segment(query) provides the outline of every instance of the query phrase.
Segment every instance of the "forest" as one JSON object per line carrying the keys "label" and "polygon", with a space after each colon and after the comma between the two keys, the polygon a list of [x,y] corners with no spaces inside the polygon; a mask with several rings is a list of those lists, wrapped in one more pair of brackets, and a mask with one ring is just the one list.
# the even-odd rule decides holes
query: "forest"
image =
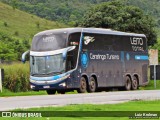
{"label": "forest", "polygon": [[[14,7],[27,12],[38,16],[49,20],[53,20],[67,24],[73,26],[77,26],[77,23],[82,20],[83,16],[87,10],[96,5],[97,4],[98,4],[110,1],[115,1],[113,0],[0,0],[1,1],[10,5]],[[121,2],[123,2],[127,5],[132,5],[140,8],[147,14],[152,15],[155,19],[157,23],[157,26],[160,27],[160,0],[121,0]]]}

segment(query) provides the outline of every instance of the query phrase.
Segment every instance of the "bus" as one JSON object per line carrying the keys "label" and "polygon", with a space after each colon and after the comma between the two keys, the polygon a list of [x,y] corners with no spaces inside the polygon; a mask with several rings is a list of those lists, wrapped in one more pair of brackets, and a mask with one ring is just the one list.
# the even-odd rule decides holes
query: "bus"
{"label": "bus", "polygon": [[30,85],[31,89],[37,91],[42,90],[46,90],[48,94],[54,94],[57,92],[63,94],[66,92],[75,90],[79,93],[91,92],[95,92],[99,90],[103,90],[107,88],[123,88],[126,90],[136,90],[139,86],[143,86],[148,84],[148,76],[147,76],[149,60],[148,59],[147,40],[145,34],[139,34],[117,31],[109,29],[97,28],[63,28],[59,29],[47,30],[39,33],[34,36],[32,41],[31,50],[25,52],[22,56],[22,61],[25,62],[25,57],[27,53],[30,53]]}

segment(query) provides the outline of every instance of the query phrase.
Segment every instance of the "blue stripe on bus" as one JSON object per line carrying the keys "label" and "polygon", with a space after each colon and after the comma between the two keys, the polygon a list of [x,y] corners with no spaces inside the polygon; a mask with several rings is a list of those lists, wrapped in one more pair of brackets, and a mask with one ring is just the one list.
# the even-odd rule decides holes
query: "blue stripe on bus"
{"label": "blue stripe on bus", "polygon": [[125,52],[121,51],[121,62],[124,62],[124,53]]}
{"label": "blue stripe on bus", "polygon": [[71,70],[71,71],[66,72],[68,73],[64,73],[59,75],[47,77],[38,77],[30,76],[30,79],[33,80],[43,81],[48,80],[57,80],[68,75],[74,71],[75,70]]}
{"label": "blue stripe on bus", "polygon": [[148,56],[142,55],[136,55],[135,58],[137,60],[148,60],[150,58]]}
{"label": "blue stripe on bus", "polygon": [[62,77],[59,76],[61,75],[56,75],[58,76],[45,77],[36,77],[30,76],[30,79],[34,80],[38,80],[40,81],[43,80],[41,81],[46,80],[56,80]]}

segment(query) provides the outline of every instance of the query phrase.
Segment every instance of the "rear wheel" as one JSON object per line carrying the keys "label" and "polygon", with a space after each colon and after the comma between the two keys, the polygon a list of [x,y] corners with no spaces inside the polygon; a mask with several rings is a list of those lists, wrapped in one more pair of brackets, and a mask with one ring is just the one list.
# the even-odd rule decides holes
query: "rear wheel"
{"label": "rear wheel", "polygon": [[80,82],[80,88],[76,91],[79,93],[84,93],[88,90],[85,89],[87,89],[87,85],[86,80],[84,77],[81,77]]}
{"label": "rear wheel", "polygon": [[46,90],[46,91],[48,95],[52,95],[56,93],[56,90]]}
{"label": "rear wheel", "polygon": [[138,81],[137,77],[134,76],[132,82],[132,90],[137,90],[138,88]]}
{"label": "rear wheel", "polygon": [[90,80],[88,88],[88,92],[92,92],[91,93],[96,91],[97,87],[96,81],[94,77],[91,77]]}
{"label": "rear wheel", "polygon": [[131,87],[132,83],[131,80],[129,76],[126,76],[125,79],[125,90],[129,91],[130,89],[131,91]]}

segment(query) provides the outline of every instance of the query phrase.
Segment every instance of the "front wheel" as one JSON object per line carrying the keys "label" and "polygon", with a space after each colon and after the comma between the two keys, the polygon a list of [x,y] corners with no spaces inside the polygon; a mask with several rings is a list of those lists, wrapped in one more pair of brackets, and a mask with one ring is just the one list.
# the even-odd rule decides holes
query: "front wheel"
{"label": "front wheel", "polygon": [[65,94],[65,91],[56,91],[60,94]]}
{"label": "front wheel", "polygon": [[86,79],[83,77],[81,77],[80,82],[80,88],[76,91],[79,93],[85,93],[87,90],[87,86]]}
{"label": "front wheel", "polygon": [[91,93],[96,91],[97,87],[96,81],[93,76],[92,78],[91,76],[89,84],[88,91],[89,92]]}
{"label": "front wheel", "polygon": [[50,95],[54,95],[56,92],[56,90],[46,90],[47,94]]}
{"label": "front wheel", "polygon": [[131,91],[131,87],[132,83],[131,80],[129,76],[126,76],[125,79],[125,90],[129,91],[130,89]]}

